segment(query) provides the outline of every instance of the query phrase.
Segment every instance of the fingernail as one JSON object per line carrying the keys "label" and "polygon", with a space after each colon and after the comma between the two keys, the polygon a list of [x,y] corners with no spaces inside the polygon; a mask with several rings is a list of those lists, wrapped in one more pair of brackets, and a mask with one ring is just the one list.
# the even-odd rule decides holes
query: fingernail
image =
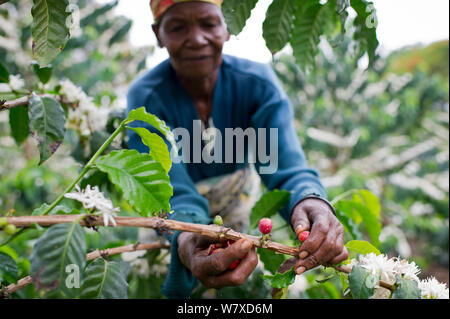
{"label": "fingernail", "polygon": [[295,229],[296,234],[297,234],[303,230],[303,226],[299,224]]}
{"label": "fingernail", "polygon": [[306,251],[304,251],[299,254],[300,259],[304,259],[310,254]]}
{"label": "fingernail", "polygon": [[301,275],[306,269],[306,268],[302,266],[298,268],[297,269],[296,271],[297,275]]}

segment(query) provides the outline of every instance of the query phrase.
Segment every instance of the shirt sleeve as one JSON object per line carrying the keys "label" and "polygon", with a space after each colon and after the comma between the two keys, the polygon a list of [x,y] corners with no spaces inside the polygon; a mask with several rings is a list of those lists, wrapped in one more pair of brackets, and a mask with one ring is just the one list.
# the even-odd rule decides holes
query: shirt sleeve
{"label": "shirt sleeve", "polygon": [[[186,222],[208,224],[212,222],[209,216],[209,207],[207,199],[199,194],[192,179],[191,179],[183,162],[177,163],[174,162],[168,174],[173,188],[173,195],[170,200],[171,209],[175,212],[168,217],[171,219]],[[186,267],[181,262],[178,255],[178,248],[177,239],[180,232],[174,232],[166,235],[171,244],[171,260],[168,274],[162,288],[162,293],[169,298],[187,298],[199,282]],[[132,130],[128,130],[128,148],[135,149],[142,153],[149,153],[148,147],[142,143],[140,136]],[[155,115],[166,122],[169,127],[173,129],[172,125],[164,117],[161,112],[158,112],[158,100],[153,103],[146,103],[146,111]],[[151,132],[157,134],[163,138],[170,151],[172,146],[159,131],[144,122],[138,121],[134,121],[128,126],[135,127],[145,127]],[[128,103],[127,114],[137,105],[141,105],[136,98],[136,94],[128,93]],[[148,105],[152,104],[152,108]]]}
{"label": "shirt sleeve", "polygon": [[266,151],[272,163],[270,168],[268,163],[262,163],[259,156],[256,156],[256,162],[255,166],[263,182],[269,190],[277,189],[291,192],[290,200],[286,206],[278,213],[290,224],[290,219],[293,209],[298,202],[310,195],[314,195],[320,198],[326,199],[326,192],[319,179],[318,171],[308,166],[294,126],[294,114],[293,109],[285,93],[281,88],[275,75],[271,69],[270,71],[272,82],[268,82],[263,85],[264,90],[260,93],[261,98],[258,102],[258,106],[256,111],[251,118],[251,125],[255,128],[266,128],[265,135],[261,136],[257,133],[257,141],[261,138],[266,140]]}

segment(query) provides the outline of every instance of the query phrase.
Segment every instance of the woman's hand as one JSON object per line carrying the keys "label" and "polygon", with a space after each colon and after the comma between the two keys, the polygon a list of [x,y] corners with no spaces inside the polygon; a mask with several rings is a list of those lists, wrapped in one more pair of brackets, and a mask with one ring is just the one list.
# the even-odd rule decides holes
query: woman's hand
{"label": "woman's hand", "polygon": [[[217,253],[209,255],[209,246],[215,242],[203,236],[196,234],[184,232],[179,235],[178,240],[178,253],[181,261],[193,274],[198,279],[208,288],[220,288],[230,286],[239,286],[243,284],[253,271],[258,263],[258,257],[251,241],[243,239],[236,242]],[[237,259],[242,259],[234,270],[229,270],[228,267]]]}
{"label": "woman's hand", "polygon": [[344,244],[344,228],[325,201],[318,199],[310,198],[302,201],[295,207],[291,219],[292,224],[297,236],[303,231],[311,231],[310,235],[303,243],[300,248],[299,258],[295,264],[294,270],[300,275],[305,271],[321,265],[336,264],[348,258],[348,252]]}

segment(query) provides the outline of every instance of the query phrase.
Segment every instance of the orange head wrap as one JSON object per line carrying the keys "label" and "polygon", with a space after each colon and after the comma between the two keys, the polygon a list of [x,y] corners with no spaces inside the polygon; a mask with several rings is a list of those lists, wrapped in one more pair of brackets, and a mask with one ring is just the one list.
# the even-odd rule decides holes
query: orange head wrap
{"label": "orange head wrap", "polygon": [[150,3],[151,9],[154,17],[155,23],[159,22],[161,17],[167,9],[168,9],[173,5],[177,3],[194,1],[198,1],[210,3],[214,4],[220,7],[223,1],[224,0],[151,0]]}

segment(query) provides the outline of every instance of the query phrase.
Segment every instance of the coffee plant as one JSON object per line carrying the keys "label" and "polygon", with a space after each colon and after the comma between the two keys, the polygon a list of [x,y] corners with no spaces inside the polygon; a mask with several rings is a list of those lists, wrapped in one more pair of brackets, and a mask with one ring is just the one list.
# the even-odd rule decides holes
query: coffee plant
{"label": "coffee plant", "polygon": [[[265,192],[251,210],[249,234],[240,233],[221,225],[220,221],[210,225],[191,224],[170,219],[173,191],[168,174],[172,164],[169,148],[176,153],[176,142],[170,129],[165,123],[141,107],[125,115],[118,109],[104,106],[120,100],[114,89],[145,67],[146,50],[134,52],[120,46],[131,27],[131,21],[124,19],[108,19],[107,15],[118,1],[93,8],[90,1],[46,0],[22,1],[17,2],[0,1],[0,40],[9,38],[10,42],[0,41],[0,114],[8,114],[9,134],[16,145],[24,145],[29,136],[33,138],[39,155],[38,170],[30,177],[16,179],[14,184],[27,189],[27,178],[35,185],[39,177],[41,185],[46,179],[38,174],[50,174],[45,169],[67,141],[75,145],[70,155],[82,167],[77,171],[65,171],[64,186],[54,198],[44,186],[39,192],[24,195],[25,207],[33,207],[30,215],[22,214],[19,207],[8,209],[0,219],[0,296],[10,298],[107,298],[162,297],[152,288],[160,286],[165,272],[156,266],[164,264],[170,246],[162,240],[149,243],[137,243],[136,228],[152,228],[161,233],[176,231],[196,232],[228,243],[244,238],[251,240],[263,265],[253,275],[263,279],[273,298],[286,298],[297,277],[293,269],[293,263],[301,242],[286,224],[277,219],[277,213],[289,200],[290,192],[275,190]],[[417,276],[420,270],[415,264],[400,258],[389,258],[380,251],[381,205],[377,196],[365,189],[349,189],[334,197],[332,201],[339,219],[345,227],[349,259],[338,265],[324,266],[307,274],[309,296],[325,291],[332,297],[375,298],[448,298],[448,289],[432,277],[422,281]],[[376,61],[376,16],[372,3],[364,0],[294,0],[274,0],[268,10],[262,27],[267,46],[274,54],[290,44],[296,63],[302,70],[312,69],[320,52],[319,43],[324,36],[332,42],[342,41],[348,24],[352,25],[355,58],[368,54],[370,67]],[[223,11],[230,33],[239,34],[258,0],[224,0]],[[149,154],[126,149],[126,130],[134,130],[149,148]],[[133,121],[142,121],[157,129],[164,139],[144,128],[130,127]],[[201,297],[205,290],[200,286],[192,297]],[[13,247],[19,240],[21,244],[21,256]],[[85,48],[92,57],[88,59],[80,48]],[[6,176],[10,162],[0,172]],[[97,48],[92,44],[98,37],[100,44]],[[348,13],[351,9],[356,15],[350,19]],[[69,62],[78,58],[77,67]],[[116,78],[116,73],[122,73],[122,80]],[[120,68],[125,64],[133,68]]]}

